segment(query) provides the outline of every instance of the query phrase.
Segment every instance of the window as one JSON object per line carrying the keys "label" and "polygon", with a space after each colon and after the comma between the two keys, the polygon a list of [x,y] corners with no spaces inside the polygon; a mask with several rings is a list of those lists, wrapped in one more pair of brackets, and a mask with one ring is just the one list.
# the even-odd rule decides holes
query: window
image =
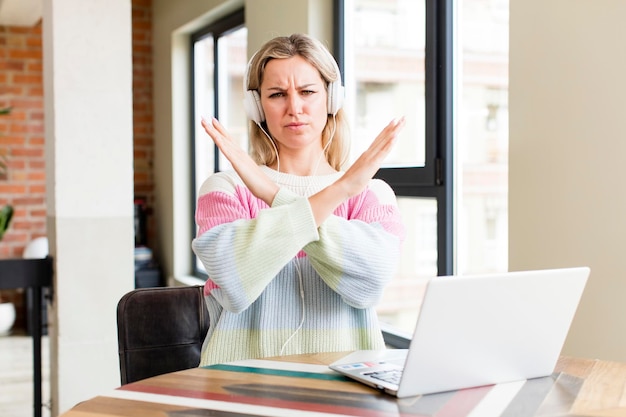
{"label": "window", "polygon": [[399,206],[407,231],[399,272],[388,288],[378,310],[381,320],[405,332],[411,332],[417,316],[416,294],[421,284],[419,278],[452,272],[452,232],[451,117],[451,15],[448,1],[422,0],[346,0],[337,2],[339,15],[344,16],[341,44],[335,49],[341,52],[337,58],[344,63],[347,96],[355,98],[346,105],[353,134],[354,159],[365,149],[383,127],[394,117],[404,115],[408,123],[399,138],[394,152],[387,159],[377,175],[391,185],[398,197]]}
{"label": "window", "polygon": [[[343,72],[347,100],[345,105],[352,131],[352,159],[356,158],[392,118],[405,114],[408,122],[395,149],[377,175],[393,187],[408,231],[397,277],[387,291],[379,309],[381,319],[396,329],[411,333],[417,314],[414,299],[421,280],[439,275],[505,271],[508,267],[507,205],[508,147],[508,0],[335,0],[336,31],[334,53]],[[230,167],[198,125],[200,115],[215,116],[228,125],[231,133],[241,139],[242,148],[248,146],[245,116],[241,110],[243,74],[246,63],[246,32],[243,10],[192,35],[194,109],[191,122],[194,130],[193,166],[194,192],[210,173]],[[199,263],[195,263],[199,275],[204,271]]]}
{"label": "window", "polygon": [[456,270],[463,274],[504,271],[508,269],[508,46],[508,0],[464,0],[458,2],[456,14],[458,23],[457,36],[457,88],[454,98],[456,102],[456,177],[460,178],[455,197],[459,208]]}
{"label": "window", "polygon": [[395,116],[406,115],[407,123],[395,149],[377,175],[387,181],[395,191],[407,232],[398,274],[386,292],[378,311],[382,321],[404,332],[412,332],[417,315],[415,301],[421,278],[458,273],[475,273],[507,270],[507,175],[508,127],[507,118],[508,0],[337,0],[335,14],[340,17],[335,54],[343,69],[348,101],[346,105],[353,134],[353,160],[365,149],[384,125]]}
{"label": "window", "polygon": [[[230,168],[228,160],[221,155],[212,141],[206,134],[200,124],[200,117],[216,117],[228,127],[231,135],[239,139],[241,145],[245,150],[248,146],[247,133],[247,122],[241,108],[243,100],[243,81],[244,71],[247,61],[247,31],[244,25],[244,12],[239,11],[216,23],[202,29],[191,36],[193,110],[191,119],[193,136],[192,157],[193,201],[192,208],[196,205],[198,190],[202,183],[211,173]],[[200,275],[205,275],[203,265],[194,257],[195,272]],[[194,222],[192,236],[196,234]]]}

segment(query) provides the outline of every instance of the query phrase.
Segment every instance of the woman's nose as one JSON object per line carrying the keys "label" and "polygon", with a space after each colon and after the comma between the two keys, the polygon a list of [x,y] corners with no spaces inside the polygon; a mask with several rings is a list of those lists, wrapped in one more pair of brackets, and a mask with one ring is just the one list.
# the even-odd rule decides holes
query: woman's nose
{"label": "woman's nose", "polygon": [[288,110],[289,114],[298,114],[302,112],[303,102],[301,97],[296,93],[294,95],[293,93],[288,95]]}

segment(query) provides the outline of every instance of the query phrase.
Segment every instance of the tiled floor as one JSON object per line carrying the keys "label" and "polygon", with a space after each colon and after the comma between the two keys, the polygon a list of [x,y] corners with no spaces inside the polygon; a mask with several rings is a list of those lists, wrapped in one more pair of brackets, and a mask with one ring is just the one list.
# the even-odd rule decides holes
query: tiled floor
{"label": "tiled floor", "polygon": [[[28,336],[0,336],[0,417],[30,417],[34,416],[33,403],[33,372],[32,339]],[[50,417],[50,411],[48,406],[50,399],[49,368],[49,339],[45,336],[42,340],[42,401],[45,405],[42,409],[42,417]]]}

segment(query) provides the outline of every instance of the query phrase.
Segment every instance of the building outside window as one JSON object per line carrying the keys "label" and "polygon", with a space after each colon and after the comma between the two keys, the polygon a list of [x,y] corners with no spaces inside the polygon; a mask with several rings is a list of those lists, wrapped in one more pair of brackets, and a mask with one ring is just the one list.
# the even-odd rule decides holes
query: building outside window
{"label": "building outside window", "polygon": [[[440,271],[438,267],[438,239],[444,238],[438,231],[438,202],[434,192],[426,191],[422,197],[418,192],[405,195],[403,187],[395,187],[407,232],[398,274],[389,287],[379,308],[380,319],[403,331],[411,332],[417,316],[416,300],[424,279],[449,273],[462,274],[504,271],[508,266],[507,174],[508,146],[508,0],[459,0],[451,1],[454,26],[452,32],[452,92],[453,201],[453,271]],[[405,115],[408,123],[393,152],[387,159],[384,168],[423,167],[427,164],[425,153],[426,144],[434,139],[427,126],[427,107],[431,105],[427,96],[429,77],[427,66],[427,7],[434,7],[432,0],[347,0],[343,2],[345,19],[344,67],[348,102],[346,108],[350,115],[353,138],[352,158],[356,158],[393,117]]]}

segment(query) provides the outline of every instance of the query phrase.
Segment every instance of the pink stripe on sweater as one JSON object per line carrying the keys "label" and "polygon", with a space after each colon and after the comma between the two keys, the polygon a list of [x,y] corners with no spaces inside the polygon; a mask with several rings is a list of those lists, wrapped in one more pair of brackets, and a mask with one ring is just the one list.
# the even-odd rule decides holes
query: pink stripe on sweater
{"label": "pink stripe on sweater", "polygon": [[266,203],[252,195],[250,191],[245,187],[237,186],[234,195],[219,191],[211,192],[201,196],[198,200],[196,215],[196,221],[199,226],[198,236],[215,226],[241,219],[251,219],[256,218],[260,210],[268,207]]}
{"label": "pink stripe on sweater", "polygon": [[206,279],[208,280],[205,283],[203,292],[204,296],[206,296],[210,295],[213,290],[216,289],[217,289],[221,288],[210,279]]}
{"label": "pink stripe on sweater", "polygon": [[[219,191],[207,193],[198,199],[196,221],[199,226],[198,236],[215,226],[241,219],[251,219],[256,218],[260,210],[268,208],[267,204],[253,195],[248,188],[237,186],[233,195]],[[334,211],[334,215],[350,220],[360,220],[366,223],[380,223],[386,231],[403,238],[404,230],[398,209],[392,205],[381,205],[375,193],[367,188],[365,191],[341,204]]]}

